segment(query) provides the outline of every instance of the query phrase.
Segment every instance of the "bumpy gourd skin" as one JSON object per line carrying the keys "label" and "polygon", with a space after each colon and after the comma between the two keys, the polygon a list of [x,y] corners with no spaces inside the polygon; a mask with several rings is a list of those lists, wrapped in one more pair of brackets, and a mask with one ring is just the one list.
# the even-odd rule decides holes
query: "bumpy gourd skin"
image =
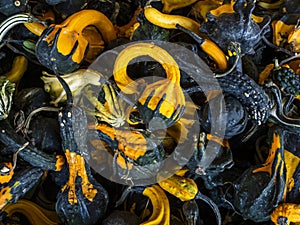
{"label": "bumpy gourd skin", "polygon": [[246,109],[252,120],[255,124],[259,125],[265,123],[269,117],[270,111],[270,99],[261,86],[258,85],[255,81],[245,74],[238,71],[233,71],[233,72],[224,77],[218,78],[219,83],[223,91],[227,92],[227,93],[232,95],[239,100]]}
{"label": "bumpy gourd skin", "polygon": [[210,13],[207,14],[207,21],[203,22],[201,25],[200,31],[208,35],[209,38],[213,41],[225,52],[230,42],[237,42],[241,44],[242,54],[252,53],[254,52],[253,48],[261,39],[261,38],[267,30],[266,27],[271,19],[267,18],[259,25],[252,20],[251,15],[254,9],[255,5],[254,3],[247,3],[243,0],[239,0],[233,5],[234,13],[223,13],[217,16]]}
{"label": "bumpy gourd skin", "polygon": [[275,69],[271,71],[270,75],[269,75],[273,82],[278,85],[278,86],[281,90],[282,91],[288,94],[290,94],[296,96],[300,94],[300,76],[294,72],[291,68],[284,67],[280,67],[282,68]]}

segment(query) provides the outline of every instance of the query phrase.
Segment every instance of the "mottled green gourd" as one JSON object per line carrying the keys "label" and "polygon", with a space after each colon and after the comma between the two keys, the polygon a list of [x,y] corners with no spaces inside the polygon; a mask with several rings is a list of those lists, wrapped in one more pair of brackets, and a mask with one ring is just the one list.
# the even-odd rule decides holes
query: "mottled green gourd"
{"label": "mottled green gourd", "polygon": [[294,72],[291,68],[283,66],[279,66],[278,61],[279,60],[275,59],[274,68],[270,73],[270,77],[275,84],[278,85],[281,90],[282,91],[288,94],[290,94],[296,96],[300,94],[300,76]]}
{"label": "mottled green gourd", "polygon": [[11,109],[12,101],[13,94],[15,90],[15,84],[6,79],[6,77],[2,76],[0,76],[0,85],[1,89],[0,96],[0,120],[6,119]]}

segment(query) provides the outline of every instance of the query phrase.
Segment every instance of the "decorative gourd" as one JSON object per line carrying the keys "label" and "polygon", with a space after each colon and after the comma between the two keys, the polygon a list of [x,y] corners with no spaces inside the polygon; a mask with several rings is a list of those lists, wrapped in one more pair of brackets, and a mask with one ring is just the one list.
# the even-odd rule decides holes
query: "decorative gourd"
{"label": "decorative gourd", "polygon": [[284,198],[286,189],[286,169],[284,161],[283,131],[278,128],[277,129],[273,127],[270,131],[270,145],[268,158],[266,160],[262,165],[253,166],[246,170],[234,184],[234,198],[233,203],[236,210],[238,210],[245,219],[250,219],[257,222],[260,222],[269,220],[269,216],[273,210]]}
{"label": "decorative gourd", "polygon": [[278,61],[279,60],[275,59],[275,64],[269,75],[269,78],[279,87],[281,91],[285,93],[290,94],[296,97],[300,95],[300,76],[293,71],[292,69],[287,66],[279,66]]}
{"label": "decorative gourd", "polygon": [[153,207],[153,211],[149,219],[141,224],[142,225],[149,225],[154,224],[169,225],[170,223],[170,208],[169,201],[166,195],[162,189],[157,185],[153,185],[149,187],[146,187],[142,194],[150,198]]}
{"label": "decorative gourd", "polygon": [[[204,33],[224,51],[226,51],[228,46],[230,42],[237,42],[241,44],[242,54],[253,53],[254,51],[254,47],[261,39],[264,34],[267,30],[266,27],[270,21],[267,17],[259,24],[255,22],[252,18],[252,11],[254,10],[255,6],[254,2],[248,2],[244,0],[237,0],[223,5],[218,8],[213,10],[206,15],[207,21],[203,22],[201,25],[200,31]],[[224,9],[225,13],[221,13]]]}
{"label": "decorative gourd", "polygon": [[300,36],[298,23],[299,15],[295,14],[287,14],[282,17],[278,20],[274,20],[272,23],[273,33],[273,43],[277,46],[284,48],[291,51],[292,52],[300,52],[300,43],[299,34]]}
{"label": "decorative gourd", "polygon": [[160,117],[165,123],[167,127],[172,125],[179,120],[184,110],[185,104],[185,98],[182,90],[180,86],[180,73],[179,68],[176,62],[168,52],[152,43],[137,43],[127,47],[121,52],[119,54],[115,62],[114,69],[114,78],[119,88],[126,94],[132,94],[139,91],[138,90],[139,83],[130,78],[127,73],[127,67],[130,61],[135,58],[141,56],[149,56],[160,63],[165,70],[166,74],[166,78],[147,85],[139,97],[137,105],[138,110],[144,121],[148,123],[155,117]]}
{"label": "decorative gourd", "polygon": [[187,178],[186,177],[175,174],[168,178],[158,182],[159,186],[165,190],[181,200],[182,201],[188,201],[194,199],[198,192],[198,188],[197,185],[193,179]]}
{"label": "decorative gourd", "polygon": [[72,72],[78,68],[86,58],[95,58],[103,49],[103,41],[107,44],[112,40],[116,39],[116,34],[112,23],[105,15],[98,11],[94,10],[82,10],[68,17],[65,21],[60,24],[55,24],[44,30],[36,45],[36,55],[41,64],[52,70],[54,60],[57,67],[58,72],[63,74]]}

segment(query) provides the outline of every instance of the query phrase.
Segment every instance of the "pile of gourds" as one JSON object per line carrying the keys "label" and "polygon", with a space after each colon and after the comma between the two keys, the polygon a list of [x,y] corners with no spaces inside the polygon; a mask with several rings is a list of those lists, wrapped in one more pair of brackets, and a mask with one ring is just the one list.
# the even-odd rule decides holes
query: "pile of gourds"
{"label": "pile of gourds", "polygon": [[207,224],[229,225],[242,224],[300,224],[299,162],[300,108],[300,55],[300,2],[289,0],[153,0],[146,1],[130,0],[82,0],[78,1],[60,0],[30,1],[16,0],[0,2],[0,218],[3,224],[100,224],[104,225],[119,224],[133,225],[138,224],[186,224],[190,225]]}

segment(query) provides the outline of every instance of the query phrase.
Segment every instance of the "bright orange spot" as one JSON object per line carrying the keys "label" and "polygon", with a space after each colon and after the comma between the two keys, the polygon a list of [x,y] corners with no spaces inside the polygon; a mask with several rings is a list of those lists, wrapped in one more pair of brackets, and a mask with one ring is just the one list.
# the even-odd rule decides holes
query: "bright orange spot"
{"label": "bright orange spot", "polygon": [[108,136],[111,140],[115,140],[116,133],[115,129],[105,124],[101,124],[101,123],[96,125],[92,124],[88,125],[89,129],[95,129],[100,131],[104,134]]}
{"label": "bright orange spot", "polygon": [[17,182],[12,186],[14,187],[8,187],[10,186],[4,187],[0,190],[0,209],[2,209],[9,201],[13,199],[13,197],[10,191],[11,191],[12,188],[19,185],[19,182]]}
{"label": "bright orange spot", "polygon": [[117,163],[121,168],[125,170],[126,169],[131,170],[133,166],[132,163],[129,162],[125,159],[119,154],[117,157]]}
{"label": "bright orange spot", "polygon": [[85,162],[84,158],[80,155],[76,154],[75,152],[71,152],[67,149],[65,154],[69,165],[69,179],[68,181],[62,189],[62,191],[63,191],[68,188],[69,188],[68,195],[68,199],[70,204],[77,204],[78,200],[77,199],[76,193],[75,186],[76,177],[78,176],[82,178],[81,185],[83,194],[89,201],[93,201],[93,200],[97,193],[97,191],[89,181],[87,173],[86,174]]}
{"label": "bright orange spot", "polygon": [[65,160],[63,156],[61,155],[57,155],[56,157],[57,161],[56,159],[56,165],[55,163],[56,170],[54,171],[60,171],[65,163]]}
{"label": "bright orange spot", "polygon": [[213,135],[209,134],[207,134],[206,138],[208,139],[206,140],[211,140],[219,144],[223,147],[225,147],[229,149],[230,148],[229,143],[227,139],[223,139]]}
{"label": "bright orange spot", "polygon": [[235,1],[231,1],[231,3],[226,4],[222,5],[215,9],[209,11],[209,13],[216,17],[218,17],[223,14],[226,13],[232,14],[235,13],[235,12],[233,8],[234,3],[235,5]]}
{"label": "bright orange spot", "polygon": [[3,184],[9,182],[13,176],[14,172],[12,169],[11,171],[12,167],[12,163],[8,162],[3,163],[7,166],[7,168],[11,170],[7,175],[0,175],[0,184]]}

